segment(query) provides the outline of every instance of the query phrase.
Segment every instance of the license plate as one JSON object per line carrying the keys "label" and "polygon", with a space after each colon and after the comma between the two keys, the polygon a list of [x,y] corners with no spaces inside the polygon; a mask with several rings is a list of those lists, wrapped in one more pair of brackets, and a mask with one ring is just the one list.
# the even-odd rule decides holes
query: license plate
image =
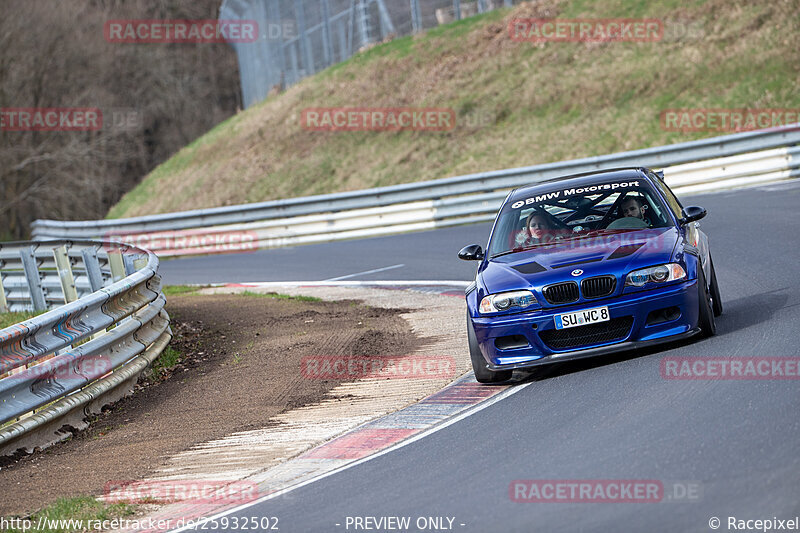
{"label": "license plate", "polygon": [[564,329],[572,327],[603,322],[610,320],[610,315],[607,307],[601,307],[570,313],[555,315],[555,325],[557,329]]}

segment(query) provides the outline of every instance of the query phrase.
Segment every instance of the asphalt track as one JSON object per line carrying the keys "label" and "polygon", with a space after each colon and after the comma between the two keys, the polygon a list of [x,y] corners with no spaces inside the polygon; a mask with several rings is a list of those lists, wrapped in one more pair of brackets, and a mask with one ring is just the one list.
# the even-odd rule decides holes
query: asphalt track
{"label": "asphalt track", "polygon": [[[702,226],[709,236],[726,312],[717,320],[718,334],[711,339],[685,342],[634,354],[618,354],[562,366],[523,379],[525,389],[409,445],[231,515],[279,517],[279,531],[366,531],[347,526],[347,517],[419,517],[454,517],[453,531],[712,531],[708,521],[715,516],[723,521],[718,531],[728,531],[728,519],[791,519],[800,513],[800,382],[796,380],[664,380],[658,367],[662,356],[798,356],[800,233],[800,183],[793,183],[683,198],[684,205],[702,205],[710,211]],[[487,224],[404,235],[231,256],[191,258],[165,262],[162,269],[167,283],[290,280],[321,280],[399,264],[403,267],[348,279],[472,279],[475,267],[454,257],[461,245],[486,242]],[[514,503],[509,497],[509,484],[518,479],[584,480],[589,479],[660,480],[664,487],[664,500],[658,503]],[[687,487],[694,492],[691,497],[678,498]]]}

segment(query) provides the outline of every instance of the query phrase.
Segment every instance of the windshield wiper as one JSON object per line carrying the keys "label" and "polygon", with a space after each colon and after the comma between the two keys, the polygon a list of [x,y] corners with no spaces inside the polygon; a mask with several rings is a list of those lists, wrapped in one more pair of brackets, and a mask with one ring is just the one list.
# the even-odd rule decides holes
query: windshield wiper
{"label": "windshield wiper", "polygon": [[571,241],[584,239],[604,236],[611,235],[615,235],[639,230],[636,228],[621,228],[619,229],[606,229],[594,230],[588,233],[582,234],[575,234],[569,237],[561,239],[561,242]]}
{"label": "windshield wiper", "polygon": [[540,243],[535,244],[521,248],[515,248],[489,256],[489,260],[514,253],[526,251],[538,247],[559,245],[563,243],[586,239],[631,232],[638,231],[638,228],[621,228],[617,229],[602,229],[594,230],[588,233],[582,234],[574,234],[568,237],[561,237],[548,242]]}

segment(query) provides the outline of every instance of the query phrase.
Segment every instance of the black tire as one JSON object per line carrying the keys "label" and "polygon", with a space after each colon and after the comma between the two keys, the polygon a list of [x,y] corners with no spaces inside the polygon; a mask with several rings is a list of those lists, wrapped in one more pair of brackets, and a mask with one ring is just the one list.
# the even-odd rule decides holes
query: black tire
{"label": "black tire", "polygon": [[479,347],[472,323],[467,313],[467,328],[470,356],[472,365],[476,379],[480,383],[486,383],[486,384],[503,382],[509,380],[512,376],[512,371],[508,370],[504,371],[492,371],[487,368],[485,359],[484,359]]}
{"label": "black tire", "polygon": [[716,334],[716,326],[712,307],[713,305],[712,300],[705,278],[702,267],[698,262],[698,287],[699,313],[698,324],[701,329],[701,335],[704,337],[710,337]]}
{"label": "black tire", "polygon": [[713,313],[715,317],[722,315],[723,311],[723,305],[720,293],[714,266],[712,262],[710,256],[708,261],[711,261],[711,289],[712,305]]}

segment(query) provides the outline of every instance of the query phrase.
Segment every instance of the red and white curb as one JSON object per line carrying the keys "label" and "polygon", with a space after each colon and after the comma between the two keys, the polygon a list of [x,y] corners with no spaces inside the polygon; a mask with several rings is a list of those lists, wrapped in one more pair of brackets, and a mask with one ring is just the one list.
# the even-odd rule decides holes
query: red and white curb
{"label": "red and white curb", "polygon": [[[201,528],[205,522],[242,510],[262,502],[282,496],[294,490],[370,460],[417,441],[526,388],[528,384],[497,386],[482,385],[475,382],[473,373],[469,373],[443,389],[406,408],[362,425],[245,481],[258,483],[258,498],[243,504],[175,504],[152,516],[152,522],[166,525],[175,532]],[[163,527],[142,531],[164,531]]]}

